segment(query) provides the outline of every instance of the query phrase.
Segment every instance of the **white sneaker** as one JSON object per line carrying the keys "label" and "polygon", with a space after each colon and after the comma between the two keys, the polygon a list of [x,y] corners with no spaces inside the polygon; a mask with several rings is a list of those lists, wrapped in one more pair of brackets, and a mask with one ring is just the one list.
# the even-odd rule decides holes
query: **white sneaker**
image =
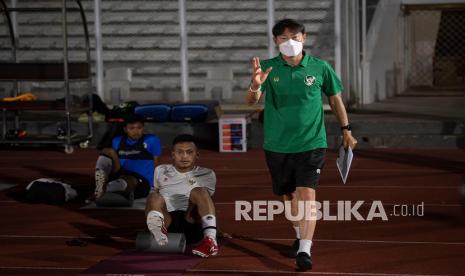
{"label": "white sneaker", "polygon": [[104,187],[107,181],[107,176],[105,172],[103,170],[97,169],[95,172],[95,191],[94,193],[96,198],[100,198],[103,195],[104,191]]}
{"label": "white sneaker", "polygon": [[147,224],[148,228],[154,237],[158,244],[163,246],[164,245],[168,244],[168,241],[167,230],[164,223],[164,220],[159,216],[157,214],[149,213],[147,217]]}

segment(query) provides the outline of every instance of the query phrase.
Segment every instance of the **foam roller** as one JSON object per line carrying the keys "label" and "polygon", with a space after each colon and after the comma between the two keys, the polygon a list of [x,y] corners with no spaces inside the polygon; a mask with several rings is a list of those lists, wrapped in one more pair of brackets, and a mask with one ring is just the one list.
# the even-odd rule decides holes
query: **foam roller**
{"label": "foam roller", "polygon": [[137,234],[136,243],[136,249],[140,251],[153,252],[176,253],[184,253],[186,246],[186,239],[184,233],[168,233],[168,244],[164,245],[159,245],[153,236],[150,232],[141,232]]}
{"label": "foam roller", "polygon": [[134,198],[132,193],[128,196],[121,193],[113,192],[107,192],[95,201],[96,205],[100,207],[129,207],[133,206]]}

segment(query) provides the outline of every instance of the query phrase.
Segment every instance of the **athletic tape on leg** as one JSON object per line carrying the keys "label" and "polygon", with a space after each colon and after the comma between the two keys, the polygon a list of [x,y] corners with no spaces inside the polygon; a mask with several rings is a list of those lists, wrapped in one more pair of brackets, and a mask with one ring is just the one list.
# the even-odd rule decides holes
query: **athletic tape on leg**
{"label": "athletic tape on leg", "polygon": [[168,233],[168,244],[163,246],[159,245],[153,236],[150,232],[141,232],[137,234],[136,243],[136,249],[140,251],[154,252],[175,253],[184,253],[186,246],[186,239],[184,233]]}
{"label": "athletic tape on leg", "polygon": [[113,162],[111,158],[105,155],[99,155],[96,162],[96,169],[99,169],[104,171],[106,175],[108,175],[110,174],[112,170]]}

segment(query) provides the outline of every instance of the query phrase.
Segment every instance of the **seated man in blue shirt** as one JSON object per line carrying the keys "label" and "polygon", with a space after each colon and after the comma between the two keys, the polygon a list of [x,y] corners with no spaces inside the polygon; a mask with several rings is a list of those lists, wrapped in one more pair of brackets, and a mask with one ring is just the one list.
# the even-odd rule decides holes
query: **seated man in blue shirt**
{"label": "seated man in blue shirt", "polygon": [[121,192],[134,193],[134,198],[139,198],[146,197],[153,186],[154,169],[161,152],[161,147],[159,138],[152,134],[144,134],[144,124],[143,119],[136,116],[131,116],[124,122],[124,135],[119,135],[113,138],[111,148],[107,147],[102,150],[97,160],[95,175],[95,198],[97,199],[102,196],[105,192]]}

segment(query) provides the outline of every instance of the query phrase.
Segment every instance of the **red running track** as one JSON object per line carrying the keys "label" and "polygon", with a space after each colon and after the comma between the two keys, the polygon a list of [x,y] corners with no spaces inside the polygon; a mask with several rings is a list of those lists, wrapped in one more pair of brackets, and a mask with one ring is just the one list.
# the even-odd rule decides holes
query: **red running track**
{"label": "red running track", "polygon": [[[332,203],[329,214],[337,214],[337,200],[365,201],[359,211],[365,219],[373,201],[381,201],[388,217],[387,222],[377,218],[372,221],[318,221],[312,250],[314,267],[310,274],[331,275],[465,275],[465,212],[460,200],[459,188],[465,171],[465,150],[442,150],[384,149],[380,150],[357,150],[351,173],[347,185],[342,184],[335,166],[335,153],[329,152],[317,196],[318,201],[327,200]],[[93,168],[97,154],[96,150],[80,150],[71,155],[53,151],[0,151],[0,188],[10,183],[18,186],[0,192],[0,214],[2,222],[0,229],[0,275],[76,275],[103,260],[133,248],[136,232],[145,229],[143,212],[132,210],[79,210],[84,205],[82,199],[91,193]],[[262,151],[253,150],[247,153],[220,153],[209,151],[201,151],[200,165],[215,169],[218,179],[215,197],[219,227],[234,237],[222,247],[219,255],[202,261],[183,273],[191,275],[252,275],[294,273],[294,260],[285,256],[293,239],[293,230],[283,217],[276,217],[274,221],[235,221],[234,210],[236,200],[278,200],[271,192],[271,186]],[[64,206],[21,203],[20,192],[28,182],[41,177],[59,177],[76,187],[82,196],[78,201]],[[394,204],[419,204],[424,202],[424,216],[394,216]],[[69,246],[65,243],[79,237],[87,246]],[[165,154],[162,161],[169,162],[169,155]],[[157,274],[156,269],[148,274]]]}

